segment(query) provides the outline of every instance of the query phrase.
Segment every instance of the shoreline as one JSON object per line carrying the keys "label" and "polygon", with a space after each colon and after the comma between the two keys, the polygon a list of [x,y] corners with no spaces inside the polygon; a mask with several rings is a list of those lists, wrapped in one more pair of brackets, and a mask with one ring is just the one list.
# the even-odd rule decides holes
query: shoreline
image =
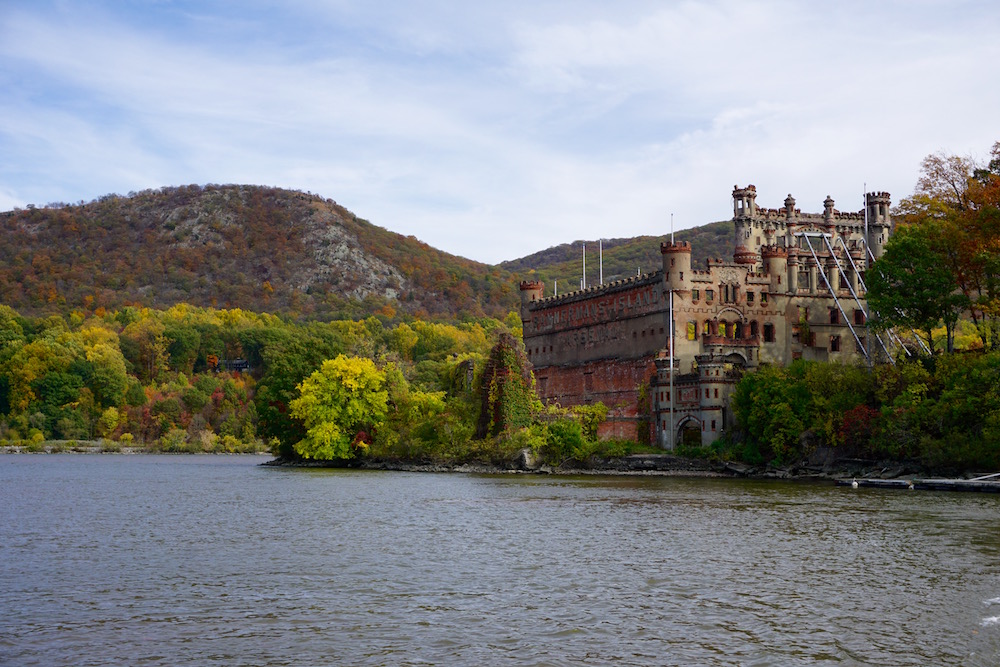
{"label": "shoreline", "polygon": [[260,456],[274,457],[271,453],[266,451],[258,452],[206,452],[158,451],[139,446],[131,446],[109,447],[105,445],[84,445],[79,443],[71,445],[66,440],[66,444],[48,445],[42,445],[41,449],[35,449],[27,446],[7,445],[0,446],[0,455],[38,455],[61,454],[100,455],[189,455]]}
{"label": "shoreline", "polygon": [[0,455],[42,454],[103,455],[250,456],[269,459],[256,464],[267,467],[361,470],[448,474],[517,475],[655,477],[679,477],[832,483],[839,486],[858,486],[870,488],[1000,492],[1000,481],[979,482],[980,473],[966,473],[948,478],[913,463],[856,459],[827,460],[822,466],[803,462],[786,467],[754,466],[738,462],[725,462],[683,458],[667,454],[637,454],[615,459],[599,459],[586,462],[568,461],[558,466],[537,464],[523,454],[518,460],[507,465],[476,463],[451,464],[388,460],[358,460],[338,461],[288,460],[276,458],[269,452],[181,452],[153,451],[140,447],[115,447],[66,441],[36,449],[25,446],[0,445]]}
{"label": "shoreline", "polygon": [[665,454],[637,454],[615,459],[604,459],[585,462],[567,462],[560,466],[533,465],[523,457],[507,466],[477,463],[451,464],[381,460],[327,461],[274,459],[260,465],[277,467],[323,468],[362,470],[378,470],[406,472],[578,476],[586,475],[627,476],[656,476],[833,482],[846,478],[899,479],[927,475],[913,464],[846,459],[821,466],[802,463],[782,468],[767,466],[753,466],[738,462],[722,462],[683,458]]}

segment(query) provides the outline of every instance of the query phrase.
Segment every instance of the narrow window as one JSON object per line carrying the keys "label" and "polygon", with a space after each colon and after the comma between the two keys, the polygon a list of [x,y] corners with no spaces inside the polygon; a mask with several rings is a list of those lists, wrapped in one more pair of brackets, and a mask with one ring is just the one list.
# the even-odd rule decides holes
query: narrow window
{"label": "narrow window", "polygon": [[775,334],[774,325],[771,323],[765,323],[763,327],[763,336],[765,342],[774,342],[775,338]]}
{"label": "narrow window", "polygon": [[698,289],[692,289],[692,300],[696,302],[700,299],[700,290]]}
{"label": "narrow window", "polygon": [[746,299],[747,297],[747,303],[752,305],[755,301],[755,293],[753,292],[747,292]]}
{"label": "narrow window", "polygon": [[697,335],[697,323],[693,321],[689,321],[687,324],[686,334],[687,332],[687,340],[692,341],[696,339]]}
{"label": "narrow window", "polygon": [[841,341],[839,335],[832,335],[830,338],[830,352],[839,352],[841,348]]}

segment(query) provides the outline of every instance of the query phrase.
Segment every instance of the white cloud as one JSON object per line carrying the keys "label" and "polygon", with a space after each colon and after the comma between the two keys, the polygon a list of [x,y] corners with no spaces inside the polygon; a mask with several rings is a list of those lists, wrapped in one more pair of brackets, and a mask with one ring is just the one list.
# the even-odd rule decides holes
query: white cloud
{"label": "white cloud", "polygon": [[892,191],[896,199],[912,190],[921,157],[935,150],[984,153],[997,138],[992,120],[1000,114],[1000,90],[985,80],[983,64],[996,62],[1000,49],[991,32],[1000,12],[993,4],[845,3],[822,7],[794,2],[620,2],[471,3],[464,6],[430,0],[418,3],[293,2],[277,10],[268,3],[245,2],[238,18],[200,4],[180,2],[122,11],[23,1],[0,17],[1,129],[0,206],[89,199],[108,192],[196,182],[248,182],[299,188],[331,197],[377,224],[483,262],[509,259],[569,240],[667,232],[670,211],[681,228],[729,217],[732,185],[756,183],[762,204],[777,207],[790,191],[804,210],[819,210],[827,193],[845,210],[859,207],[862,185]]}

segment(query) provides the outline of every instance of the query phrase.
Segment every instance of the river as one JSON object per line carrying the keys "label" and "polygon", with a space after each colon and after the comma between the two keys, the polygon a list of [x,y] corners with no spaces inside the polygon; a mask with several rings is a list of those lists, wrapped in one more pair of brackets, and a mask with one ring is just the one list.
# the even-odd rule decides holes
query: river
{"label": "river", "polygon": [[261,467],[262,456],[65,455],[0,455],[0,664],[7,665],[872,665],[1000,665],[1000,499],[999,495],[853,489],[824,484],[668,477],[431,474]]}

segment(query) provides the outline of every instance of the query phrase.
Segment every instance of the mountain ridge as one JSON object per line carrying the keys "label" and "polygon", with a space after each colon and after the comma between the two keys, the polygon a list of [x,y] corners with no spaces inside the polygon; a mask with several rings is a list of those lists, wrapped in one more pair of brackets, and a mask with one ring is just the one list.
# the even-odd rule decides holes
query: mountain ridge
{"label": "mountain ridge", "polygon": [[[31,315],[116,309],[128,305],[164,308],[183,301],[197,306],[237,308],[284,314],[296,318],[331,319],[402,315],[430,319],[462,319],[485,316],[502,317],[518,307],[518,281],[528,278],[569,285],[579,278],[583,242],[596,247],[596,241],[574,241],[493,266],[438,250],[412,236],[404,236],[368,222],[331,200],[311,193],[265,186],[208,184],[166,187],[124,195],[109,194],[87,203],[34,206],[0,213],[0,302]],[[648,272],[659,267],[659,236],[604,240],[605,280],[631,274],[633,264]],[[695,244],[695,262],[714,251],[715,241],[731,239],[732,222],[716,223],[678,233],[679,239],[712,241]],[[588,283],[597,283],[597,254],[588,266]]]}

